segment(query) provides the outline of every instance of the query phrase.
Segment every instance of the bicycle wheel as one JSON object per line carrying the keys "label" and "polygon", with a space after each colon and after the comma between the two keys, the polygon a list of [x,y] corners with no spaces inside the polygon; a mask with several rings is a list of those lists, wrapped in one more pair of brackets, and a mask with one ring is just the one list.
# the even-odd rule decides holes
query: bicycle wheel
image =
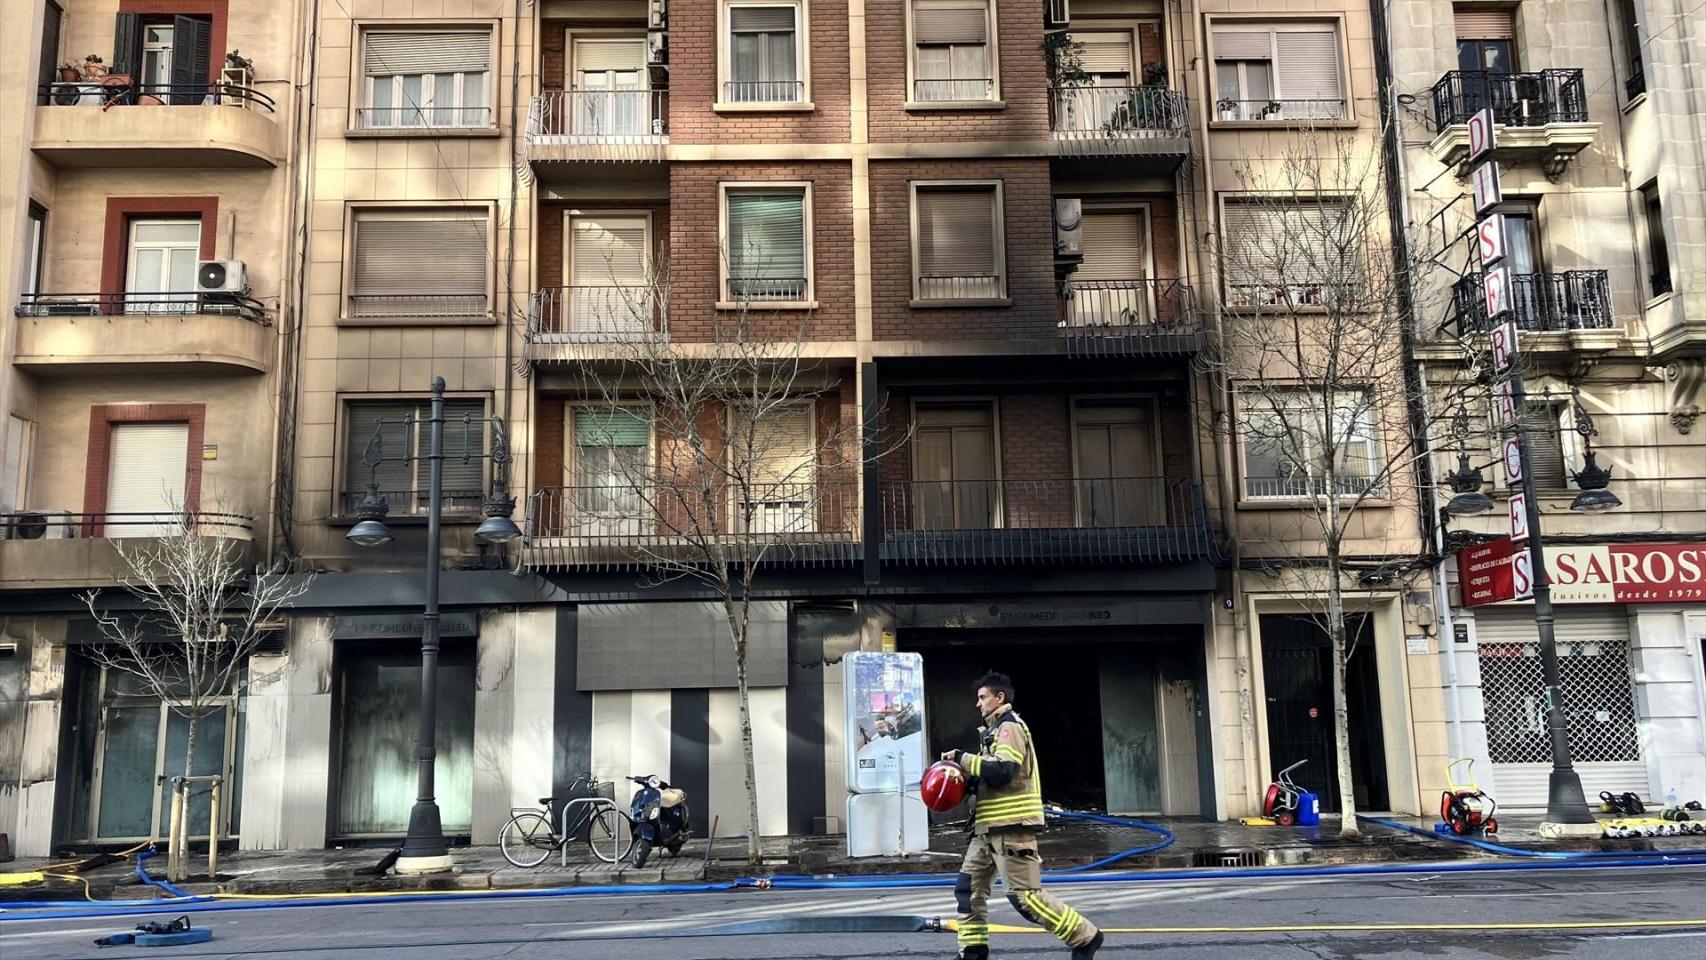
{"label": "bicycle wheel", "polygon": [[550,822],[540,813],[522,813],[514,816],[505,824],[500,833],[500,850],[507,861],[518,867],[534,867],[544,862],[551,854],[556,845]]}
{"label": "bicycle wheel", "polygon": [[616,863],[628,855],[633,843],[631,824],[627,816],[612,806],[603,808],[593,817],[588,829],[588,844],[596,858],[607,863]]}

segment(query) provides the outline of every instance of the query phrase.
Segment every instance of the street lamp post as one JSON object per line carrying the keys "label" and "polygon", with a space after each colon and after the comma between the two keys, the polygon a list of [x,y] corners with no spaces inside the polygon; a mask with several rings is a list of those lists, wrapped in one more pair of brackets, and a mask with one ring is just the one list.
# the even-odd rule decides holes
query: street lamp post
{"label": "street lamp post", "polygon": [[[400,873],[427,873],[447,871],[452,865],[435,796],[437,669],[440,649],[439,606],[445,380],[435,375],[427,425],[429,430],[426,563],[421,636],[421,670],[419,724],[417,739],[417,795],[411,811],[402,852],[394,867]],[[486,518],[475,531],[476,538],[484,542],[505,543],[520,537],[520,531],[510,517],[515,505],[507,490],[507,467],[511,460],[503,419],[495,416],[479,419],[493,425],[491,452],[469,453],[464,443],[463,459],[491,459],[494,467],[491,493],[481,508]],[[345,537],[360,546],[377,546],[391,541],[392,536],[384,521],[389,506],[377,483],[377,469],[382,462],[407,462],[420,459],[418,453],[387,457],[383,449],[384,421],[379,422],[362,458],[371,470],[367,489],[356,511],[359,521]],[[411,415],[399,425],[418,428],[422,422]],[[463,417],[465,439],[475,418]]]}

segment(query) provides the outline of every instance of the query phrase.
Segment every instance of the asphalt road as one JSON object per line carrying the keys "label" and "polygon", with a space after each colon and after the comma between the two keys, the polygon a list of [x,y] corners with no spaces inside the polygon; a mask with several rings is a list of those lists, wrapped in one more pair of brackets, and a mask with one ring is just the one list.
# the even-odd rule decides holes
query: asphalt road
{"label": "asphalt road", "polygon": [[[1698,960],[1706,954],[1706,867],[1528,871],[1345,878],[1228,879],[1054,886],[1055,891],[1111,932],[1099,957],[1107,960],[1179,960],[1260,957],[1264,960],[1324,960],[1433,958]],[[132,927],[134,918],[0,921],[0,956],[3,960],[146,957],[203,958],[233,957],[446,960],[585,957],[601,960],[675,960],[900,957],[953,957],[955,949],[951,933],[796,935],[732,935],[717,928],[756,920],[894,915],[952,916],[952,892],[940,888],[879,891],[743,891],[727,894],[566,897],[231,910],[194,913],[193,922],[216,930],[212,943],[179,948],[93,947],[92,938]],[[1066,957],[1053,938],[1028,932],[995,935],[992,954],[1005,958]],[[1003,900],[992,909],[993,923],[1023,924]],[[1488,924],[1525,925],[1506,929],[1475,929]]]}

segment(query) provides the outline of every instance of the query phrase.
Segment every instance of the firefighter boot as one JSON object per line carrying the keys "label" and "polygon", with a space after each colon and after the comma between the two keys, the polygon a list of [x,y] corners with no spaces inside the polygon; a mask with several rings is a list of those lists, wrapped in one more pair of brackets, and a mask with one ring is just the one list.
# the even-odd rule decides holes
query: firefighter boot
{"label": "firefighter boot", "polygon": [[1091,960],[1104,941],[1104,934],[1100,930],[1089,942],[1082,946],[1073,948],[1071,954],[1072,960]]}

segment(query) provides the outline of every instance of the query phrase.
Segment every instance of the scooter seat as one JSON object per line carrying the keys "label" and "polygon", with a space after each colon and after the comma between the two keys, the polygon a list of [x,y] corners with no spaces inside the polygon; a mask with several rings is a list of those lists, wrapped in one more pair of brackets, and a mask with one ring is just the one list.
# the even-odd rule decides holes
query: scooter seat
{"label": "scooter seat", "polygon": [[683,790],[675,788],[669,788],[661,791],[659,805],[663,808],[671,808],[679,805],[685,801],[686,795]]}

